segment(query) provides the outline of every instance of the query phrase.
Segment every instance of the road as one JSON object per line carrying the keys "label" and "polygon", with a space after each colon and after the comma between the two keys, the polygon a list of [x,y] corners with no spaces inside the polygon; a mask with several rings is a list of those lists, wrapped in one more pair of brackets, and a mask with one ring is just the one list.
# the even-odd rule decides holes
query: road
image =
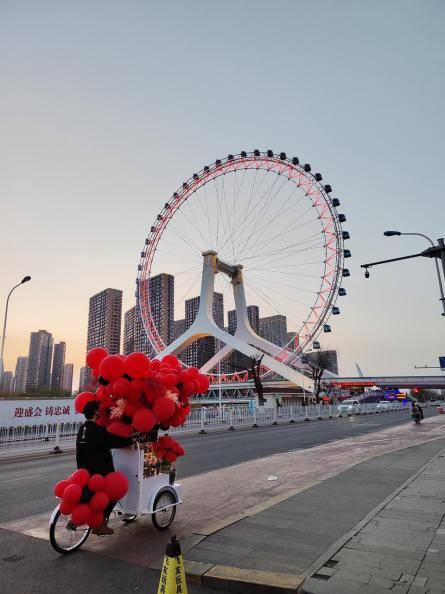
{"label": "road", "polygon": [[[367,434],[404,423],[409,420],[409,413],[400,411],[379,414],[345,417],[338,419],[315,421],[221,432],[203,435],[185,436],[180,439],[186,450],[186,456],[181,460],[179,470],[180,476],[189,476],[282,452],[308,448],[349,437]],[[25,460],[0,463],[0,523],[48,511],[55,506],[55,499],[52,493],[52,486],[58,481],[70,474],[75,466],[74,453]],[[435,410],[425,410],[425,417],[435,414]]]}

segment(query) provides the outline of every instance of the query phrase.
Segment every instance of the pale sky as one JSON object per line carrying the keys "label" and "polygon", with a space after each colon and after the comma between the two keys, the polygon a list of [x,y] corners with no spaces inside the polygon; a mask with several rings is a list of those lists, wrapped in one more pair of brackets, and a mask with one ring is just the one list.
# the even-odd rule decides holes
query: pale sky
{"label": "pale sky", "polygon": [[30,331],[46,329],[67,343],[67,362],[75,363],[76,378],[85,353],[88,297],[108,286],[124,290],[124,311],[133,304],[137,266],[146,235],[162,205],[189,175],[220,156],[256,148],[284,151],[314,165],[341,198],[353,257],[349,261],[348,293],[332,334],[322,345],[338,348],[341,373],[354,373],[356,360],[367,374],[415,374],[414,364],[437,364],[437,356],[445,353],[445,330],[433,262],[422,258],[376,269],[366,281],[359,266],[364,262],[410,254],[428,247],[422,238],[382,238],[382,231],[393,228],[424,233],[434,240],[445,235],[442,170],[445,156],[445,129],[443,116],[445,4],[440,0],[346,1],[209,2],[91,1],[0,1],[0,62],[2,89],[0,96],[1,220],[0,246],[2,259],[0,294],[3,304],[10,288],[27,273],[33,280],[16,291],[11,301],[5,355],[6,369],[14,368],[17,355],[27,355]]}

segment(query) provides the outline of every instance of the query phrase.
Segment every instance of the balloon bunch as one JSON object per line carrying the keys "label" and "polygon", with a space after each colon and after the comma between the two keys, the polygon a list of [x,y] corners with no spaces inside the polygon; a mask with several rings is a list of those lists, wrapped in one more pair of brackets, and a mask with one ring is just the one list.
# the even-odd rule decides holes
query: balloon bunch
{"label": "balloon bunch", "polygon": [[161,463],[165,461],[170,463],[174,463],[178,457],[184,455],[185,452],[182,446],[178,442],[168,435],[162,435],[152,446],[154,452],[157,458]]}
{"label": "balloon bunch", "polygon": [[207,392],[210,380],[195,367],[184,369],[178,359],[173,355],[166,355],[160,360],[150,360],[144,353],[134,352],[125,357],[121,355],[109,355],[105,348],[98,347],[87,352],[86,362],[100,385],[95,392],[83,392],[76,397],[75,406],[77,412],[82,412],[86,403],[93,400],[99,402],[99,418],[96,422],[105,427],[111,434],[127,437],[135,433],[146,433],[159,427],[163,430],[182,425],[190,411],[189,399],[192,394]]}
{"label": "balloon bunch", "polygon": [[76,526],[87,525],[91,528],[97,528],[104,523],[104,510],[111,501],[116,502],[126,495],[129,483],[127,477],[120,471],[111,472],[105,476],[98,474],[91,475],[86,469],[78,469],[66,479],[58,482],[54,488],[55,495],[61,499],[60,512],[67,516],[71,515],[71,522]]}

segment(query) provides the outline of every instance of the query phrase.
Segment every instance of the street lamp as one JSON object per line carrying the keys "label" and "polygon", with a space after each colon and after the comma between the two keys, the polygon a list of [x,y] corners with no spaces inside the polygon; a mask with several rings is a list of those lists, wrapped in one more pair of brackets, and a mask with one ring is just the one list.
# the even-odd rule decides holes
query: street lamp
{"label": "street lamp", "polygon": [[[27,275],[21,281],[21,282],[14,286],[10,291],[7,298],[4,319],[3,330],[0,359],[2,365],[3,367],[3,359],[5,342],[6,334],[6,329],[8,310],[10,296],[15,289],[25,283],[31,280],[31,276]],[[1,371],[3,372],[3,368]]]}
{"label": "street lamp", "polygon": [[[382,234],[388,237],[405,235],[408,236],[418,236],[422,237],[428,241],[433,248],[435,247],[434,242],[427,236],[421,233],[410,232],[390,231],[386,231]],[[438,259],[434,257],[440,292],[440,300],[442,303],[443,311],[442,315],[445,315],[445,299],[443,287],[439,266]],[[444,274],[445,276],[445,269]]]}

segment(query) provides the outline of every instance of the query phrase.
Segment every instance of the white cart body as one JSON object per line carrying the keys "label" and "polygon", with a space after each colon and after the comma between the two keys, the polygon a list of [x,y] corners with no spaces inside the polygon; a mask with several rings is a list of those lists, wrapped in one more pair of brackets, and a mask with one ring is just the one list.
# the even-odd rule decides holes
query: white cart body
{"label": "white cart body", "polygon": [[169,474],[161,473],[157,475],[144,478],[143,474],[144,470],[144,453],[137,444],[137,449],[118,449],[113,451],[113,457],[116,470],[122,471],[127,477],[129,481],[129,487],[126,496],[118,502],[114,511],[126,514],[141,515],[153,513],[156,496],[162,491],[170,491],[173,495],[176,502],[164,508],[157,508],[157,511],[181,504],[182,502],[182,490],[181,485],[175,482],[172,486],[169,483]]}

